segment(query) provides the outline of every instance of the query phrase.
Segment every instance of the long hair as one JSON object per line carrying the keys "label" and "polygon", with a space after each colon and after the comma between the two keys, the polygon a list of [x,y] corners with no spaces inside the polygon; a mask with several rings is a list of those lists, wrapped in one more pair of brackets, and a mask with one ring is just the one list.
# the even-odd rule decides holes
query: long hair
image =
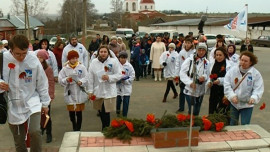
{"label": "long hair", "polygon": [[46,50],[50,49],[49,48],[49,43],[48,39],[42,39],[39,43],[39,49],[42,49],[42,44],[43,42],[47,43],[47,47]]}
{"label": "long hair", "polygon": [[98,50],[97,52],[97,56],[96,57],[98,58],[100,56],[99,53],[102,48],[103,48],[107,49],[108,53],[108,56],[112,57],[109,49],[108,45],[101,45]]}

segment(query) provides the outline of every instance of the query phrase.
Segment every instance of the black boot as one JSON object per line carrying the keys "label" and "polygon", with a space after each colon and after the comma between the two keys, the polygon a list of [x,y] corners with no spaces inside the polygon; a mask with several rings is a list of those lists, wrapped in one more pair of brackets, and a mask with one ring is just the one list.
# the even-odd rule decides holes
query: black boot
{"label": "black boot", "polygon": [[46,144],[47,143],[53,142],[52,141],[52,134],[47,134]]}

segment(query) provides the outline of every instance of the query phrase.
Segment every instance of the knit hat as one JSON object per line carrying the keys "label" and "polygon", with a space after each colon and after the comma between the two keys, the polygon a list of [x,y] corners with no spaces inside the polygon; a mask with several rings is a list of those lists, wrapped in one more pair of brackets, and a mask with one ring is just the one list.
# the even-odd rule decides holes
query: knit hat
{"label": "knit hat", "polygon": [[49,55],[47,51],[44,49],[42,49],[38,51],[37,56],[43,58],[45,60],[49,59]]}
{"label": "knit hat", "polygon": [[176,47],[174,43],[170,43],[168,46],[168,48],[172,48],[175,49]]}
{"label": "knit hat", "polygon": [[78,59],[79,57],[79,55],[77,51],[73,50],[72,50],[68,52],[67,59],[70,60],[73,58],[77,57]]}
{"label": "knit hat", "polygon": [[117,40],[117,37],[115,36],[113,36],[112,35],[111,40]]}
{"label": "knit hat", "polygon": [[122,38],[121,37],[117,37],[117,40],[121,40],[122,42]]}
{"label": "knit hat", "polygon": [[128,56],[127,52],[125,51],[121,51],[118,56],[119,58],[123,57],[121,58],[127,58]]}
{"label": "knit hat", "polygon": [[197,47],[197,51],[199,49],[205,49],[203,50],[207,51],[207,45],[204,43],[198,43]]}

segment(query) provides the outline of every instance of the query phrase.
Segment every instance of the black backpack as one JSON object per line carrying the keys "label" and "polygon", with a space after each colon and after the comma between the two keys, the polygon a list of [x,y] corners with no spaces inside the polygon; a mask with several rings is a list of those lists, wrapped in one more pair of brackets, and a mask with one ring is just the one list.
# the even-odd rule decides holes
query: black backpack
{"label": "black backpack", "polygon": [[[4,93],[0,93],[0,124],[5,124],[7,120],[7,96],[6,92],[2,92]],[[0,65],[1,79],[3,79],[3,73],[2,75],[3,71],[3,52],[1,52],[0,55]]]}

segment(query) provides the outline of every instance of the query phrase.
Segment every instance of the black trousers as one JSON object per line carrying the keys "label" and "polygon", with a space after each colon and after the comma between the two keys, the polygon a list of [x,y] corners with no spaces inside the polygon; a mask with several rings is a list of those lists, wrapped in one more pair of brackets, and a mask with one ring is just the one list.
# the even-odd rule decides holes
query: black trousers
{"label": "black trousers", "polygon": [[172,89],[175,95],[176,93],[177,95],[177,92],[173,82],[173,80],[168,80],[167,82],[167,86],[164,96],[164,98],[168,98],[167,97],[169,93],[171,87]]}
{"label": "black trousers", "polygon": [[110,125],[110,112],[106,112],[105,109],[104,103],[103,101],[102,108],[103,109],[99,110],[99,113],[102,124],[102,131],[105,127],[109,127]]}
{"label": "black trousers", "polygon": [[[80,131],[82,122],[82,111],[69,111],[69,114],[70,120],[72,123],[73,127],[73,131]],[[77,116],[77,120],[76,118]]]}
{"label": "black trousers", "polygon": [[147,75],[146,71],[147,65],[140,65],[140,76],[142,77],[146,77]]}

